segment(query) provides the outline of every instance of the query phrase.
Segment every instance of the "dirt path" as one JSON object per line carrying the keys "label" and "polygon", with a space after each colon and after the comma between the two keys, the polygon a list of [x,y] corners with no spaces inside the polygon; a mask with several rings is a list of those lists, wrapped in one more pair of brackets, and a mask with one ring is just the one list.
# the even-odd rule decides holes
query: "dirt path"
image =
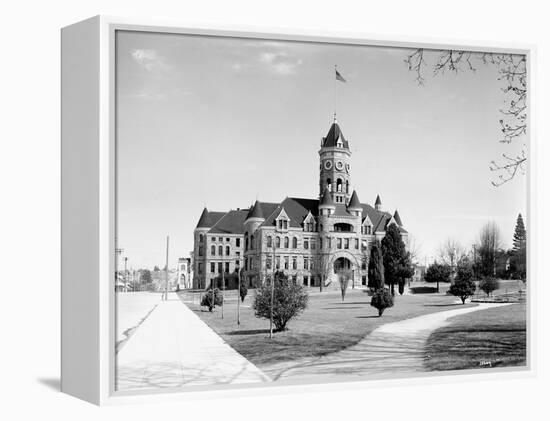
{"label": "dirt path", "polygon": [[501,306],[509,304],[492,304],[484,303],[474,307],[460,308],[421,316],[397,322],[386,324],[376,329],[357,344],[342,351],[324,356],[277,364],[263,368],[264,373],[271,377],[274,381],[293,377],[308,378],[322,377],[324,379],[351,375],[380,377],[387,374],[420,372],[425,370],[423,365],[425,344],[428,338],[433,331],[448,324],[450,318],[475,311]]}

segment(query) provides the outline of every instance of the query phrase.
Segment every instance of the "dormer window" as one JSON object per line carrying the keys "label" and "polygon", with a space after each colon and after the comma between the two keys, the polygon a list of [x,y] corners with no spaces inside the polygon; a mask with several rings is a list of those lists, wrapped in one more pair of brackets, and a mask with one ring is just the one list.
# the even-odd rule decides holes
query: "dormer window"
{"label": "dormer window", "polygon": [[277,217],[276,216],[275,223],[276,229],[279,231],[287,231],[289,228],[289,223],[290,219],[284,210],[283,208]]}

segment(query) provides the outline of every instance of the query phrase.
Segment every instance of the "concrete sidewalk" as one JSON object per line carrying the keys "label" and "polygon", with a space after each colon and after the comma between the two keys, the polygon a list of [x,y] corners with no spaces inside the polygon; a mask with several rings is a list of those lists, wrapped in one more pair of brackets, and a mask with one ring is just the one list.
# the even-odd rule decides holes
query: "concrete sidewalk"
{"label": "concrete sidewalk", "polygon": [[253,383],[270,381],[266,375],[227,344],[195,314],[179,300],[175,293],[170,293],[168,301],[161,301],[117,354],[116,390],[123,391],[140,389],[173,388],[185,386],[239,383]]}
{"label": "concrete sidewalk", "polygon": [[434,313],[382,325],[364,338],[357,344],[342,351],[319,357],[290,362],[275,364],[263,370],[275,381],[282,379],[296,378],[321,380],[344,376],[367,376],[380,377],[395,374],[401,374],[425,371],[424,365],[425,345],[430,335],[433,331],[450,323],[449,319],[456,316],[509,304],[480,304],[473,307],[458,308],[451,310]]}

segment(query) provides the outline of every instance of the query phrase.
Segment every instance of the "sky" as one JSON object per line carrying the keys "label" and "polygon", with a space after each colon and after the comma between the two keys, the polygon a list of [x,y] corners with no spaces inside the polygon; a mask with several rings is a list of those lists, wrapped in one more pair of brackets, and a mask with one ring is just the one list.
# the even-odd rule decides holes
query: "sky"
{"label": "sky", "polygon": [[[434,259],[441,244],[450,237],[469,249],[486,221],[494,221],[500,226],[504,247],[510,247],[517,214],[526,212],[527,184],[524,174],[497,188],[490,183],[497,178],[489,169],[489,161],[518,151],[521,146],[499,144],[501,110],[504,105],[503,83],[495,66],[479,64],[475,70],[433,76],[428,64],[425,69],[426,84],[419,86],[403,61],[412,50],[394,48],[133,32],[117,32],[117,154],[118,246],[124,250],[130,269],[164,267],[166,235],[170,236],[170,268],[179,257],[188,257],[193,247],[193,231],[204,207],[216,212],[248,207],[256,200],[280,203],[285,197],[318,198],[319,142],[328,132],[336,109],[340,127],[351,147],[351,185],[363,203],[373,204],[378,193],[385,211],[398,211],[414,242],[420,261]],[[335,82],[334,64],[347,82]],[[437,57],[437,51],[425,54],[429,64]]]}

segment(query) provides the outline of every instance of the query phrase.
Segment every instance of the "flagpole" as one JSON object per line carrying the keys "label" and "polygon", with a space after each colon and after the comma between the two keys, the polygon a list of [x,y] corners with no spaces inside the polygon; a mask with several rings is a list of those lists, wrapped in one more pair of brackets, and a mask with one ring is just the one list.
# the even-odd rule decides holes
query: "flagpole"
{"label": "flagpole", "polygon": [[337,70],[337,66],[335,63],[334,68],[335,72],[334,73],[334,121],[336,121],[337,99],[337,81],[336,74]]}

